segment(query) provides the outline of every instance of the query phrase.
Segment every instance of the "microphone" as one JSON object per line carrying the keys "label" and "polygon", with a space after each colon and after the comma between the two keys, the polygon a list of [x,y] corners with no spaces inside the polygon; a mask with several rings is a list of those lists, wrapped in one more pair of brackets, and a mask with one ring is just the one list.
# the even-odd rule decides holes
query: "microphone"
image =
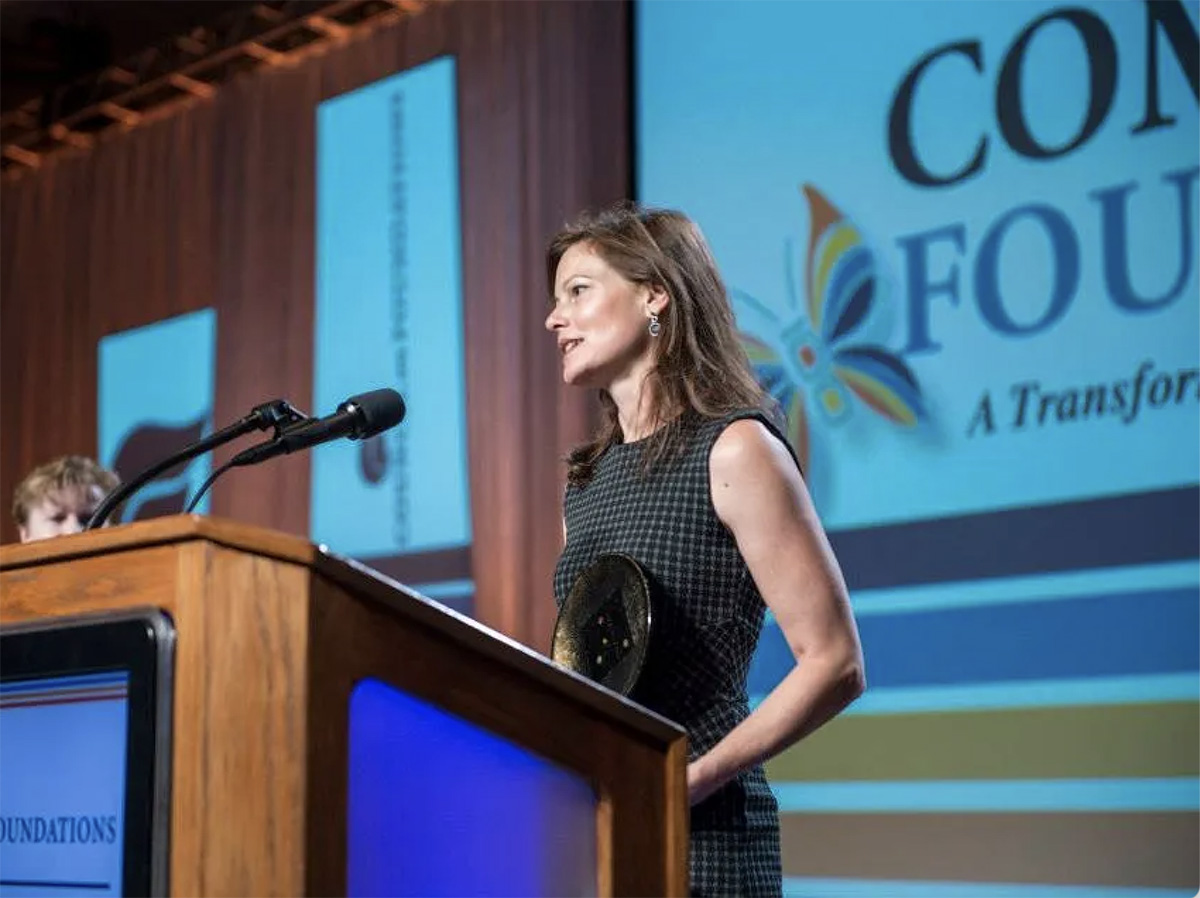
{"label": "microphone", "polygon": [[120,485],[106,496],[88,521],[84,529],[91,530],[101,526],[119,504],[151,480],[177,465],[190,460],[218,446],[231,441],[254,430],[265,430],[274,428],[277,434],[297,423],[307,420],[307,416],[295,409],[286,400],[276,399],[257,406],[248,414],[236,422],[187,446],[146,469],[130,480]]}
{"label": "microphone", "polygon": [[323,418],[298,421],[283,428],[274,439],[253,446],[239,453],[228,462],[228,467],[247,466],[344,437],[357,440],[370,438],[399,424],[405,416],[406,408],[403,397],[396,391],[386,387],[351,397],[339,405],[333,414]]}

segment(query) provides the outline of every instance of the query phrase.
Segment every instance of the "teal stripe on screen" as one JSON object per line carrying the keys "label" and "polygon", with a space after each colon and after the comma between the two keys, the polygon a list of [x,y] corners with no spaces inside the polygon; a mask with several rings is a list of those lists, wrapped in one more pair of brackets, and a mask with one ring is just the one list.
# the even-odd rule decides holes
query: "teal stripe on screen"
{"label": "teal stripe on screen", "polygon": [[1194,898],[1194,890],[1176,889],[1082,885],[1049,885],[1018,883],[991,883],[792,877],[784,877],[782,894],[787,898]]}
{"label": "teal stripe on screen", "polygon": [[[1200,585],[1200,564],[1193,560],[1110,569],[1066,572],[1053,574],[974,581],[930,584],[908,587],[855,590],[851,598],[856,616],[862,616],[1022,602],[1044,602],[1067,598],[1133,590],[1146,591]],[[768,612],[767,623],[773,625],[773,618]]]}
{"label": "teal stripe on screen", "polygon": [[963,812],[1023,812],[1200,811],[1200,777],[1169,777],[1137,779],[1106,779],[910,781],[906,782],[776,782],[771,785],[782,813],[817,813],[900,812],[923,813]]}
{"label": "teal stripe on screen", "polygon": [[[1155,675],[1004,682],[947,686],[870,689],[847,710],[846,714],[873,715],[949,711],[1090,705],[1131,704],[1182,701],[1200,701],[1200,672]],[[751,696],[751,706],[756,707],[766,695]]]}

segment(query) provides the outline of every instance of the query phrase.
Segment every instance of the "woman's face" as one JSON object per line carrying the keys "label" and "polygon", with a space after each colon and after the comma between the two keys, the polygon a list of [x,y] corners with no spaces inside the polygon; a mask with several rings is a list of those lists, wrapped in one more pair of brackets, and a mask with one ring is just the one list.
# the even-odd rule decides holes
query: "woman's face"
{"label": "woman's face", "polygon": [[646,287],[627,280],[586,242],[573,244],[563,255],[557,269],[554,288],[555,304],[544,325],[556,336],[562,360],[564,382],[578,386],[605,388],[632,370],[641,362],[651,360],[653,349],[648,331],[651,311],[660,312],[665,300]]}

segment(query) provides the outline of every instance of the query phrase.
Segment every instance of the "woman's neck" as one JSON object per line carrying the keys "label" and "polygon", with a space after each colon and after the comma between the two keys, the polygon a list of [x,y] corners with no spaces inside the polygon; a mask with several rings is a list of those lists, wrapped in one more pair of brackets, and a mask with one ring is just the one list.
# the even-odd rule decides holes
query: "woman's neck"
{"label": "woman's neck", "polygon": [[646,439],[686,410],[688,405],[671,401],[670,397],[655,390],[650,377],[653,365],[647,365],[644,369],[614,381],[607,391],[616,408],[618,421],[622,431],[623,442],[630,443]]}
{"label": "woman's neck", "polygon": [[642,365],[609,385],[608,392],[616,407],[618,419],[625,443],[637,441],[650,436],[657,428],[661,422],[660,416],[656,414],[654,396],[649,381],[650,365]]}

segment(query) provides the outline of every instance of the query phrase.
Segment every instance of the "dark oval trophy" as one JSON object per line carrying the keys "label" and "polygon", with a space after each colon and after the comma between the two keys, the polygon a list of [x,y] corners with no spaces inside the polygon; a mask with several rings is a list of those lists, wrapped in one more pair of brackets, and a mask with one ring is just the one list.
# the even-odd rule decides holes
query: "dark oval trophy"
{"label": "dark oval trophy", "polygon": [[555,625],[551,656],[555,662],[623,695],[629,695],[635,687],[646,657],[652,619],[649,585],[643,570],[634,559],[624,554],[602,554],[578,576],[561,608]]}

